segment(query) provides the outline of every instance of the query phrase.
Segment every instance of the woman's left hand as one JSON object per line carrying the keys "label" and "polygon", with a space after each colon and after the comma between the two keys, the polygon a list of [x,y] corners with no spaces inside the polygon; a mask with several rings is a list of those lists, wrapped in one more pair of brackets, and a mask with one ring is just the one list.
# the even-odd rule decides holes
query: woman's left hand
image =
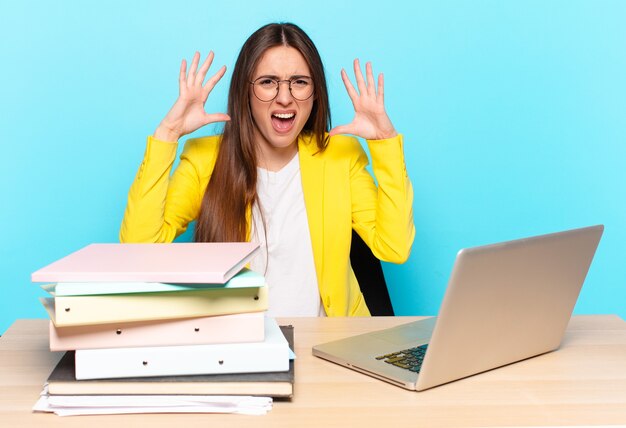
{"label": "woman's left hand", "polygon": [[373,75],[372,66],[370,62],[366,62],[366,81],[364,78],[361,71],[359,60],[355,58],[354,63],[354,69],[358,91],[354,87],[349,79],[345,70],[341,70],[342,79],[355,110],[355,115],[351,123],[334,127],[329,133],[330,136],[341,134],[352,134],[370,140],[385,139],[395,137],[397,133],[385,111],[384,102],[384,82],[382,73],[379,74],[377,86],[375,83]]}

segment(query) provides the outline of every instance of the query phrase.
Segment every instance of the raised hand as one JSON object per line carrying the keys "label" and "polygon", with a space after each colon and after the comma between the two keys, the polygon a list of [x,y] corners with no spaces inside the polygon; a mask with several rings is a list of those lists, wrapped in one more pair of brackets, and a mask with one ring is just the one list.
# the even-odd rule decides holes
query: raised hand
{"label": "raised hand", "polygon": [[155,138],[166,141],[176,141],[182,136],[193,132],[205,125],[212,123],[231,120],[227,114],[219,113],[207,114],[204,107],[210,93],[217,83],[223,76],[227,68],[223,66],[203,84],[205,78],[214,58],[212,50],[198,70],[200,56],[199,52],[195,52],[188,74],[186,59],[182,60],[179,77],[179,97],[158,127],[154,134]]}
{"label": "raised hand", "polygon": [[398,135],[385,111],[384,104],[384,81],[382,72],[379,74],[377,86],[375,83],[372,70],[372,66],[370,62],[366,62],[366,81],[361,71],[359,60],[355,58],[354,63],[354,69],[358,91],[353,86],[344,69],[341,70],[342,79],[355,110],[355,115],[351,123],[334,127],[329,133],[331,136],[339,134],[350,134],[371,140],[391,138]]}

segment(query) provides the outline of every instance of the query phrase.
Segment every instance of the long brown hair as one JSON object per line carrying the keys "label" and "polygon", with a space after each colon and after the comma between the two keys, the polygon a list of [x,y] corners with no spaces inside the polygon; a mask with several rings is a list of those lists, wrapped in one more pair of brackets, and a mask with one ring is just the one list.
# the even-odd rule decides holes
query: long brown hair
{"label": "long brown hair", "polygon": [[247,212],[257,201],[256,185],[257,181],[257,155],[254,137],[254,123],[250,103],[251,80],[256,67],[262,56],[269,48],[280,46],[294,47],[302,54],[311,72],[314,86],[314,100],[312,110],[302,132],[309,134],[314,138],[319,151],[323,151],[327,143],[325,135],[330,126],[330,111],[326,81],[322,61],[314,44],[302,29],[290,22],[263,26],[250,36],[242,47],[234,68],[229,90],[227,111],[231,119],[225,126],[213,172],[203,198],[196,226],[194,239],[198,242],[233,242],[246,241],[248,234]]}

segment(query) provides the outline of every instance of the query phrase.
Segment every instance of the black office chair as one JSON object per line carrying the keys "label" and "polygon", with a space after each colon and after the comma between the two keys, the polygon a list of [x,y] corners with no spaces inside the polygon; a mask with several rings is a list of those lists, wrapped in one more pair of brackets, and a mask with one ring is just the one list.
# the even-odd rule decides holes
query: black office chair
{"label": "black office chair", "polygon": [[394,313],[383,272],[380,260],[375,257],[367,245],[353,229],[350,256],[352,268],[358,281],[371,315],[376,316],[393,316]]}

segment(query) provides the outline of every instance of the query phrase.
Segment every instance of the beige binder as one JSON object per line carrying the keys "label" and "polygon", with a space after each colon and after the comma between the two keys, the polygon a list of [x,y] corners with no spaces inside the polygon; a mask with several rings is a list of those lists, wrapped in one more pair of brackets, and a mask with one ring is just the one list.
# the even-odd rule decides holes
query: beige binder
{"label": "beige binder", "polygon": [[265,311],[268,307],[268,291],[266,286],[257,288],[223,289],[211,289],[187,291],[86,296],[57,296],[53,298],[41,298],[42,302],[48,311],[50,318],[57,327],[76,325],[83,325],[165,319],[171,319]]}

